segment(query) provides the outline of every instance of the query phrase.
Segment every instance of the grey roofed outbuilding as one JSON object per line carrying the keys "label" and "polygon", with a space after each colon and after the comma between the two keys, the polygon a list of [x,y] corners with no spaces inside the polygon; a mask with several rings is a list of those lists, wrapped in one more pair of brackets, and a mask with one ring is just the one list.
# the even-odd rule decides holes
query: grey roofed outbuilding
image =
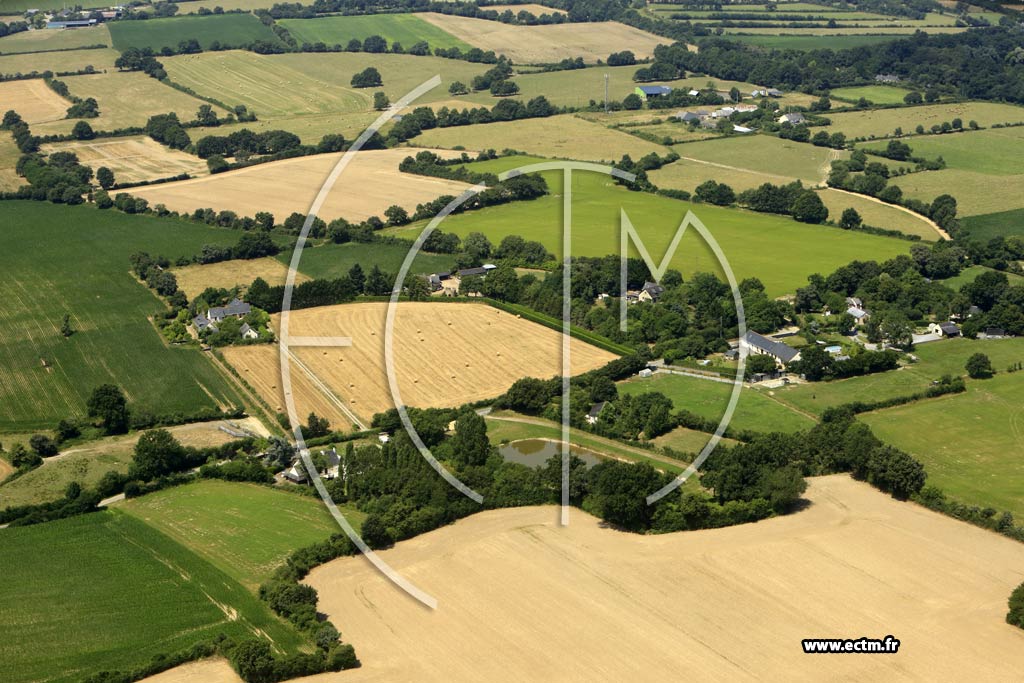
{"label": "grey roofed outbuilding", "polygon": [[638,88],[646,95],[668,95],[672,90],[672,88],[664,85],[643,85]]}
{"label": "grey roofed outbuilding", "polygon": [[193,318],[193,324],[197,331],[203,331],[209,328],[216,331],[216,327],[205,315],[199,314]]}
{"label": "grey roofed outbuilding", "polygon": [[955,336],[960,334],[960,328],[955,324],[951,322],[947,321],[939,323],[939,327],[944,335],[949,336]]}
{"label": "grey roofed outbuilding", "polygon": [[461,278],[468,276],[481,275],[485,275],[488,271],[488,269],[481,267],[476,267],[472,268],[463,269],[458,271],[458,276]]}
{"label": "grey roofed outbuilding", "polygon": [[209,319],[216,322],[230,316],[243,317],[251,312],[251,305],[236,298],[223,307],[214,307],[208,310],[207,316]]}
{"label": "grey roofed outbuilding", "polygon": [[603,410],[607,402],[602,401],[594,404],[588,413],[588,417],[593,418],[597,418]]}
{"label": "grey roofed outbuilding", "polygon": [[799,351],[785,344],[769,338],[752,331],[748,331],[745,338],[746,343],[751,347],[776,358],[785,364],[793,360],[799,353]]}
{"label": "grey roofed outbuilding", "polygon": [[698,121],[702,119],[701,115],[695,112],[686,112],[677,115],[677,118],[684,122]]}

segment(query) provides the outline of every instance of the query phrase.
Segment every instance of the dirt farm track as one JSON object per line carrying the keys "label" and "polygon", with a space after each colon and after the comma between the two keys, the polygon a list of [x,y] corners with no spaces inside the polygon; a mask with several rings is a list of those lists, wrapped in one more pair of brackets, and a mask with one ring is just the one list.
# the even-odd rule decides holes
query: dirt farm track
{"label": "dirt farm track", "polygon": [[[887,496],[842,474],[809,480],[809,508],[789,516],[731,528],[643,537],[602,528],[596,519],[574,509],[568,528],[557,527],[554,506],[487,511],[383,551],[382,558],[440,602],[437,611],[427,610],[395,588],[362,558],[344,558],[315,569],[306,580],[319,591],[320,606],[355,646],[363,664],[360,670],[309,678],[318,683],[414,681],[706,681],[1015,681],[1024,669],[1024,633],[1004,622],[1007,596],[1024,577],[1024,545]],[[902,641],[898,654],[804,655],[801,638],[883,637],[889,633]],[[210,678],[175,678],[173,683],[237,682],[225,665],[212,662]]]}

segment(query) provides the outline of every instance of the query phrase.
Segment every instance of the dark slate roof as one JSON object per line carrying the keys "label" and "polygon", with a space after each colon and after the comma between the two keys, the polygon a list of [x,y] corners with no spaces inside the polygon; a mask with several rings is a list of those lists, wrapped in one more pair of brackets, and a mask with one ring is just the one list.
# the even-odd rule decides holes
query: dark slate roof
{"label": "dark slate roof", "polygon": [[784,363],[789,363],[799,353],[796,349],[752,331],[748,331],[745,338],[748,345],[778,358]]}
{"label": "dark slate roof", "polygon": [[594,418],[598,417],[604,408],[607,403],[602,401],[594,404],[587,416]]}
{"label": "dark slate roof", "polygon": [[214,319],[229,316],[244,316],[251,312],[251,305],[236,298],[223,307],[215,307],[210,309],[209,316]]}
{"label": "dark slate roof", "polygon": [[639,88],[645,95],[664,95],[671,92],[672,88],[662,85],[656,85],[652,86],[639,86]]}
{"label": "dark slate roof", "polygon": [[958,326],[950,321],[944,322],[938,324],[943,333],[949,335],[954,334],[958,334],[960,330]]}
{"label": "dark slate roof", "polygon": [[488,269],[481,267],[476,267],[474,268],[470,268],[459,270],[458,274],[460,278],[468,276],[477,275],[485,275],[488,271]]}

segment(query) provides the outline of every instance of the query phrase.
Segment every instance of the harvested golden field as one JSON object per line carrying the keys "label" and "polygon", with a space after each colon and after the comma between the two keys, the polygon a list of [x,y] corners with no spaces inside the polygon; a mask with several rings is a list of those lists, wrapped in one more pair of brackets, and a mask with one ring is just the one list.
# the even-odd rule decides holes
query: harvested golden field
{"label": "harvested golden field", "polygon": [[92,66],[95,70],[113,69],[115,60],[119,53],[115,50],[108,48],[103,49],[73,50],[56,52],[0,54],[0,73],[6,74],[27,73],[34,71],[42,72],[48,70],[56,72],[76,71],[84,69],[88,66]]}
{"label": "harvested golden field", "polygon": [[[205,102],[168,86],[141,72],[126,72],[110,71],[106,73],[62,78],[73,95],[83,98],[94,97],[99,104],[100,116],[88,121],[95,130],[111,130],[131,126],[144,126],[150,116],[174,111],[182,122],[195,119],[198,108]],[[75,122],[71,120],[33,128],[33,133],[40,134],[69,133]],[[218,116],[225,116],[227,112],[218,107],[213,106]]]}
{"label": "harvested golden field", "polygon": [[590,64],[607,58],[610,53],[629,49],[639,58],[652,57],[654,48],[660,44],[668,44],[673,41],[615,22],[584,23],[535,26],[518,26],[480,19],[432,13],[423,13],[416,15],[471,45],[503,55],[520,64],[557,62],[563,59],[581,57]]}
{"label": "harvested golden field", "polygon": [[[258,277],[263,279],[271,286],[284,285],[289,267],[271,256],[257,259],[226,261],[216,263],[192,265],[173,268],[171,272],[176,276],[179,289],[185,292],[191,301],[208,287],[230,289],[236,286],[247,286]],[[296,272],[296,285],[308,280],[309,276]]]}
{"label": "harvested golden field", "polygon": [[208,172],[205,161],[189,154],[166,147],[147,136],[133,136],[120,138],[52,143],[43,145],[43,151],[47,153],[62,151],[73,152],[85,164],[95,169],[105,166],[115,173],[116,182],[138,182],[176,176],[185,173],[195,176],[206,176]]}
{"label": "harvested golden field", "polygon": [[543,14],[566,14],[566,10],[552,8],[537,4],[527,3],[528,4],[510,5],[490,5],[486,6],[486,10],[491,11],[503,12],[509,10],[516,14],[522,11],[526,11],[539,17]]}
{"label": "harvested golden field", "polygon": [[60,120],[64,118],[67,110],[71,103],[63,98],[55,92],[41,79],[0,82],[0,111],[14,110],[18,112],[24,120],[30,124],[35,124]]}
{"label": "harvested golden field", "polygon": [[242,683],[242,679],[238,675],[227,660],[219,657],[187,663],[164,672],[142,679],[140,683]]}
{"label": "harvested golden field", "polygon": [[[405,404],[416,407],[445,407],[496,397],[523,376],[550,377],[561,372],[561,333],[483,304],[406,302],[399,305],[395,320],[394,346],[396,378]],[[385,371],[384,346],[386,303],[357,303],[292,311],[290,333],[294,336],[351,336],[351,348],[293,348],[291,371],[298,414],[304,417],[311,411],[327,416],[336,427],[352,422],[344,413],[349,410],[364,421],[393,406]],[[275,345],[225,348],[224,356],[276,411],[284,405],[280,385],[279,351]],[[613,354],[572,339],[573,375],[598,367],[615,358]],[[314,389],[306,370],[325,385]],[[273,315],[273,324],[277,330],[281,315]]]}
{"label": "harvested golden field", "polygon": [[[217,210],[231,210],[250,217],[259,211],[268,211],[283,219],[293,212],[305,213],[328,175],[343,153],[334,153],[276,161],[196,179],[132,189],[132,193],[148,200],[151,204],[162,203],[172,210],[191,211],[197,208],[211,207]],[[404,173],[397,169],[403,159],[421,150],[414,148],[360,151],[336,183],[319,214],[325,221],[340,217],[359,222],[371,216],[382,216],[389,206],[398,204],[412,213],[416,205],[444,195],[458,195],[469,186],[464,183]]]}
{"label": "harvested golden field", "polygon": [[867,225],[900,231],[912,235],[918,235],[924,240],[934,241],[940,238],[938,231],[924,217],[899,207],[866,197],[829,188],[817,191],[829,211],[829,219],[838,222],[845,208],[853,208],[861,215],[863,222]]}
{"label": "harvested golden field", "polygon": [[662,154],[668,152],[664,147],[571,115],[562,115],[553,117],[445,128],[436,128],[425,131],[413,140],[421,146],[453,148],[460,146],[472,150],[497,149],[513,149],[533,155],[589,161],[617,162],[626,153],[637,159],[651,152]]}
{"label": "harvested golden field", "polygon": [[[809,508],[793,515],[731,528],[643,537],[603,528],[597,519],[574,509],[568,527],[558,527],[556,507],[536,507],[487,511],[380,552],[385,561],[440,602],[435,612],[422,608],[360,558],[339,559],[313,570],[306,581],[319,591],[319,609],[329,615],[355,647],[364,666],[333,681],[420,681],[623,680],[635,678],[641,661],[645,680],[1017,680],[1024,663],[1024,632],[1005,623],[1006,599],[1024,576],[1024,545],[889,497],[842,474],[809,480]],[[802,638],[883,638],[890,633],[902,642],[898,655],[806,656],[800,647]]]}
{"label": "harvested golden field", "polygon": [[0,133],[0,190],[11,192],[27,182],[16,174],[16,165],[21,153],[15,144],[12,136],[8,133]]}
{"label": "harvested golden field", "polygon": [[[715,163],[703,163],[692,160],[681,160],[666,165],[659,169],[647,172],[650,180],[659,187],[683,190],[692,192],[697,186],[709,180],[725,183],[737,191],[741,191],[755,188],[765,183],[786,184],[793,182],[796,178],[734,167]],[[688,144],[679,145],[679,153],[683,154]]]}
{"label": "harvested golden field", "polygon": [[70,50],[95,45],[104,45],[109,47],[111,43],[110,35],[107,26],[102,23],[92,27],[70,30],[34,30],[21,32],[0,38],[0,51],[4,54],[58,50]]}

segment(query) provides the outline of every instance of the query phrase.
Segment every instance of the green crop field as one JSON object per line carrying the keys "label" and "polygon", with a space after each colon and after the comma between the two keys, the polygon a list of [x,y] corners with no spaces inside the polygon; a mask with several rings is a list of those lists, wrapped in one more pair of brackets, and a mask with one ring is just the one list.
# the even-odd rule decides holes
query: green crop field
{"label": "green crop field", "polygon": [[[928,483],[938,486],[957,499],[982,507],[991,507],[1012,512],[1018,519],[1024,516],[1024,460],[1020,457],[1024,444],[1021,422],[1024,417],[1024,374],[1001,372],[991,379],[969,382],[968,392],[889,409],[861,416],[879,438],[909,452],[923,463],[928,474]],[[1024,359],[1024,351],[1017,359]],[[1004,369],[996,363],[997,370]]]}
{"label": "green crop field", "polygon": [[[646,193],[631,192],[613,184],[607,176],[579,171],[572,177],[574,254],[598,257],[619,252],[620,210],[625,210],[656,262],[662,256],[688,210],[692,210],[719,242],[738,279],[760,277],[771,297],[784,294],[804,285],[811,272],[827,272],[854,259],[885,259],[907,251],[910,245],[903,241],[826,227],[802,224],[784,217],[679,201]],[[483,231],[495,244],[507,235],[518,234],[527,239],[542,241],[554,254],[560,252],[563,205],[561,172],[550,172],[546,175],[552,194],[542,198],[451,216],[440,225],[441,229],[463,235],[472,231]],[[717,260],[693,229],[686,234],[670,263],[685,274],[718,271]],[[407,236],[422,230],[422,223],[398,230]]]}
{"label": "green crop field", "polygon": [[822,181],[827,172],[827,167],[831,160],[845,157],[848,153],[791,141],[767,135],[752,135],[729,137],[684,144],[674,148],[684,161],[693,160],[714,165],[722,169],[720,181],[729,184],[729,172],[731,168],[800,179],[806,184],[813,185]]}
{"label": "green crop field", "polygon": [[[635,378],[618,384],[619,394],[634,394],[652,392],[660,392],[670,399],[676,409],[684,409],[708,419],[719,420],[724,414],[733,388],[733,384],[713,381],[681,375],[659,373],[649,378]],[[814,419],[774,400],[766,391],[744,387],[730,424],[733,428],[765,432],[779,431],[792,432],[808,429],[814,426]]]}
{"label": "green crop field", "polygon": [[[342,531],[319,498],[292,493],[254,484],[204,480],[127,501],[117,508],[139,519],[183,545],[249,589],[254,590],[272,574],[291,552],[327,538]],[[343,506],[343,512],[358,529],[366,515]]]}
{"label": "green crop field", "polygon": [[[299,271],[313,278],[336,278],[345,275],[353,265],[359,264],[366,274],[376,264],[382,271],[393,276],[398,272],[409,250],[403,245],[347,243],[338,245],[332,244],[304,249],[299,266]],[[420,252],[413,263],[411,273],[430,273],[454,269],[454,256]],[[287,264],[291,258],[290,251],[278,255],[278,259]]]}
{"label": "green crop field", "polygon": [[993,175],[960,169],[942,169],[944,170],[915,173],[893,179],[891,183],[902,188],[905,196],[929,202],[941,194],[950,194],[958,200],[958,215],[962,217],[1005,212],[1022,208],[1022,198],[1019,191],[1024,184],[1024,175]]}
{"label": "green crop field", "polygon": [[867,46],[873,46],[895,41],[903,36],[897,35],[805,35],[781,35],[759,34],[755,35],[735,34],[730,34],[730,38],[750,45],[754,45],[772,49],[784,49],[807,50],[830,49],[836,50]]}
{"label": "green crop field", "polygon": [[983,242],[997,236],[1024,235],[1024,208],[966,217],[961,219],[961,229],[966,236]]}
{"label": "green crop field", "polygon": [[6,54],[42,51],[49,50],[68,50],[95,45],[111,46],[111,36],[105,23],[93,27],[71,30],[38,30],[21,32],[0,38],[0,54]]}
{"label": "green crop field", "polygon": [[[818,414],[830,407],[856,401],[870,402],[908,395],[924,391],[933,381],[947,374],[957,376],[965,375],[964,365],[971,354],[982,352],[989,356],[997,370],[1005,369],[1012,363],[1024,360],[1024,339],[984,340],[956,339],[920,344],[913,353],[919,358],[919,362],[893,371],[829,382],[821,382],[793,385],[776,390],[775,398],[807,413]],[[971,386],[975,380],[967,380]]]}
{"label": "green crop field", "polygon": [[[96,386],[111,381],[123,387],[132,406],[158,414],[195,411],[199,408],[239,404],[239,397],[197,348],[168,348],[147,318],[163,309],[165,305],[131,276],[128,256],[138,249],[172,258],[196,253],[203,244],[234,244],[238,233],[166,219],[132,216],[117,212],[25,201],[7,201],[0,209],[5,229],[0,232],[0,250],[4,255],[4,276],[0,283],[0,318],[4,331],[0,338],[0,364],[3,374],[0,384],[0,431],[50,427],[63,417],[84,416],[86,399]],[[69,314],[74,334],[66,339],[58,332],[63,314]]]}
{"label": "green crop field", "polygon": [[449,99],[448,86],[455,79],[467,83],[486,69],[486,65],[472,64],[464,61],[406,55],[380,54],[373,56],[373,65],[381,74],[384,85],[380,88],[355,89],[350,86],[350,78],[369,64],[364,53],[308,53],[273,55],[260,55],[244,51],[225,51],[171,57],[162,60],[171,79],[204,95],[214,97],[231,105],[243,104],[263,118],[299,121],[297,115],[352,113],[372,112],[372,98],[375,91],[382,90],[394,101],[435,75],[442,74],[442,84],[416,101],[420,104]]}
{"label": "green crop field", "polygon": [[236,47],[258,41],[279,44],[280,40],[269,27],[264,25],[255,15],[236,13],[204,16],[195,15],[140,21],[116,21],[109,25],[114,47],[121,51],[130,47],[141,48],[150,48],[158,52],[164,47],[176,48],[180,41],[196,39],[205,51],[215,42],[228,46]]}
{"label": "green crop field", "polygon": [[0,74],[10,74],[50,71],[56,72],[84,70],[88,65],[97,70],[113,69],[114,62],[118,56],[117,51],[108,48],[100,49],[74,50],[26,54],[20,53],[0,55]]}
{"label": "green crop field", "polygon": [[294,652],[303,644],[299,634],[272,614],[257,597],[200,557],[142,522],[117,511],[106,511],[30,527],[3,530],[0,545],[0,563],[4,568],[4,579],[0,584],[0,678],[8,683],[79,681],[102,670],[128,669],[148,663],[155,654],[179,651],[223,633],[239,639],[258,632],[270,638],[281,651]]}
{"label": "green crop field", "polygon": [[913,133],[917,125],[923,125],[926,130],[930,130],[932,125],[948,122],[960,117],[966,127],[970,120],[975,120],[981,126],[986,127],[996,123],[1014,123],[1024,121],[1024,107],[1006,104],[985,102],[959,102],[884,109],[831,113],[827,114],[832,124],[825,129],[830,132],[842,132],[849,138],[869,138],[891,135],[898,126],[907,134]]}
{"label": "green crop field", "polygon": [[469,50],[471,46],[436,26],[425,21],[413,14],[378,14],[361,16],[333,16],[310,19],[286,19],[279,21],[300,44],[307,43],[314,44],[319,42],[328,45],[346,45],[352,39],[362,40],[374,35],[382,37],[390,44],[397,42],[407,48],[420,41],[425,41],[433,48],[448,48],[457,47],[463,50]]}
{"label": "green crop field", "polygon": [[905,96],[910,90],[903,88],[885,85],[864,86],[833,89],[829,95],[834,99],[856,102],[863,98],[874,104],[902,104]]}
{"label": "green crop field", "polygon": [[[1020,175],[1022,170],[1020,160],[1024,152],[1024,126],[1012,127],[936,135],[915,136],[905,141],[910,145],[913,155],[930,159],[943,158],[950,169],[958,169],[990,175]],[[884,149],[886,143],[877,142],[863,145],[866,149]]]}

